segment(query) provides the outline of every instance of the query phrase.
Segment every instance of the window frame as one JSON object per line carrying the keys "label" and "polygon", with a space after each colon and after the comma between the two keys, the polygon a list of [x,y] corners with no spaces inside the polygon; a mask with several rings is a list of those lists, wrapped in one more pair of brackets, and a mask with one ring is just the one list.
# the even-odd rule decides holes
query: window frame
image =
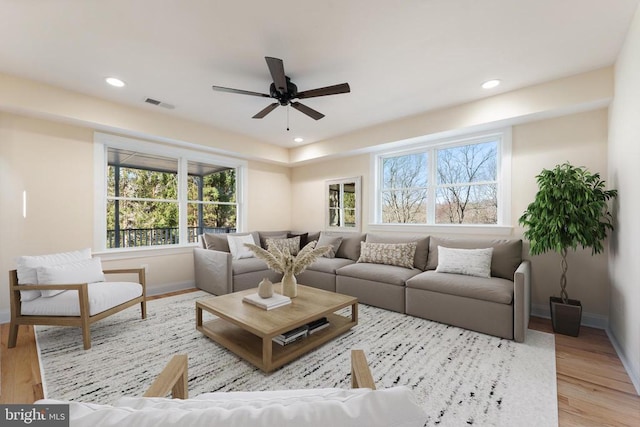
{"label": "window frame", "polygon": [[[369,215],[370,220],[368,226],[369,231],[393,231],[465,234],[486,234],[506,235],[510,234],[513,228],[511,221],[511,169],[512,127],[469,133],[461,133],[455,136],[444,137],[440,135],[428,136],[412,140],[410,144],[400,142],[393,144],[395,148],[380,150],[372,153],[370,157],[370,170],[372,184],[370,190]],[[438,149],[447,148],[491,141],[498,140],[497,177],[496,175],[498,197],[497,224],[435,224],[435,197],[438,186],[437,181],[437,157],[436,153]],[[382,223],[382,207],[383,175],[382,161],[386,158],[427,152],[428,169],[427,200],[427,224]]]}
{"label": "window frame", "polygon": [[[325,185],[325,231],[336,231],[357,232],[361,231],[361,179],[360,175],[355,177],[326,180]],[[354,184],[355,200],[354,215],[355,219],[355,223],[354,227],[349,227],[344,225],[345,212],[344,201],[344,184]],[[330,197],[330,185],[340,185],[340,207],[338,208],[341,226],[332,226],[330,223],[330,205],[329,201]]]}
{"label": "window frame", "polygon": [[[187,190],[188,162],[200,162],[232,168],[236,169],[236,227],[238,231],[246,230],[246,208],[247,162],[243,160],[220,156],[200,147],[188,143],[176,144],[170,144],[137,139],[98,132],[94,132],[94,241],[93,248],[95,253],[114,254],[120,252],[172,251],[197,246],[197,243],[188,243],[187,206],[189,202]],[[131,150],[142,153],[169,158],[176,159],[178,163],[178,192],[179,224],[179,244],[113,248],[107,248],[106,228],[107,224],[107,193],[108,177],[107,152],[109,148]]]}

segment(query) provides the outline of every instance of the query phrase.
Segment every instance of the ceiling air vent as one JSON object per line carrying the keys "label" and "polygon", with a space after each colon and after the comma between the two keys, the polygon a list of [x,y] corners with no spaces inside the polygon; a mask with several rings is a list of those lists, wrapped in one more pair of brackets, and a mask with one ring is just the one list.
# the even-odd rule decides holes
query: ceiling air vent
{"label": "ceiling air vent", "polygon": [[151,98],[146,98],[144,102],[154,105],[169,109],[174,109],[175,107],[176,106]]}

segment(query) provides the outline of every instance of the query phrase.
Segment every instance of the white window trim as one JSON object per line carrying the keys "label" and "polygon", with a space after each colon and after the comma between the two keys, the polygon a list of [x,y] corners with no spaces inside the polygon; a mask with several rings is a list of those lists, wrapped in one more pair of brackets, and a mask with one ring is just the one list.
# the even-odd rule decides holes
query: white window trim
{"label": "white window trim", "polygon": [[[160,251],[162,252],[173,249],[181,250],[186,247],[195,247],[197,243],[182,242],[176,245],[162,245],[131,248],[106,248],[106,231],[107,220],[106,216],[107,174],[107,149],[111,148],[132,150],[155,155],[179,159],[178,174],[185,170],[189,161],[208,163],[236,169],[237,205],[237,230],[242,231],[246,229],[247,218],[246,199],[248,178],[248,161],[220,156],[207,152],[159,143],[98,132],[94,132],[94,240],[93,249],[95,253],[102,254]],[[181,220],[187,216],[187,180],[181,180],[181,186],[178,190],[179,214],[179,227],[181,242],[187,234],[187,220]]]}
{"label": "white window trim", "polygon": [[[370,186],[369,218],[371,219],[367,227],[369,231],[386,231],[401,232],[494,235],[510,235],[514,226],[511,223],[511,191],[512,171],[511,167],[512,145],[512,127],[507,127],[487,131],[470,133],[446,138],[425,137],[409,145],[405,145],[401,148],[380,150],[371,154],[370,159],[370,172],[373,185]],[[499,208],[497,214],[497,224],[386,224],[381,222],[380,211],[380,193],[379,189],[382,184],[382,175],[380,170],[381,158],[422,152],[441,146],[463,145],[483,139],[495,139],[496,137],[500,140],[497,172]],[[430,191],[434,187],[430,186]]]}
{"label": "white window trim", "polygon": [[[325,181],[325,231],[357,232],[361,231],[361,176],[329,180]],[[343,217],[344,210],[344,206],[342,198],[343,194],[342,187],[346,183],[355,183],[355,203],[355,227],[337,226],[330,226],[329,203],[329,187],[333,184],[341,184],[341,199],[340,203],[341,217]]]}

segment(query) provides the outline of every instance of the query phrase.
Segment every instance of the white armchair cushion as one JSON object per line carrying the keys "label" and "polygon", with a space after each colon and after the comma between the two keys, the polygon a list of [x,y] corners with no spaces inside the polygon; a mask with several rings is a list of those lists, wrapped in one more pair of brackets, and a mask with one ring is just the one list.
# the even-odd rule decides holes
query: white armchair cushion
{"label": "white armchair cushion", "polygon": [[[91,249],[87,248],[82,250],[38,256],[22,256],[17,259],[17,268],[18,284],[23,285],[38,284],[37,267],[45,267],[73,262],[91,258]],[[39,297],[42,293],[38,290],[21,291],[21,301],[29,301]]]}
{"label": "white armchair cushion", "polygon": [[[39,284],[75,284],[101,282],[105,280],[103,272],[100,258],[91,258],[89,259],[63,264],[37,268],[37,276]],[[42,297],[51,297],[64,292],[64,290],[41,290]]]}
{"label": "white armchair cushion", "polygon": [[48,404],[66,403],[70,405],[70,425],[91,427],[110,426],[162,427],[185,426],[195,427],[206,426],[297,427],[301,426],[310,427],[377,427],[422,427],[426,420],[426,413],[417,403],[412,392],[407,387],[395,387],[381,390],[359,389],[344,390],[340,389],[322,389],[232,393],[210,393],[188,400],[156,398],[123,398],[113,406],[99,405],[76,402],[61,402],[49,400],[35,402]]}
{"label": "white armchair cushion", "polygon": [[[121,304],[142,295],[142,284],[131,282],[100,282],[98,283],[89,283],[88,288],[89,310],[91,316],[99,313]],[[23,302],[21,305],[21,315],[27,315],[50,316],[80,316],[80,311],[78,291],[67,291],[48,298],[38,298],[34,300]]]}

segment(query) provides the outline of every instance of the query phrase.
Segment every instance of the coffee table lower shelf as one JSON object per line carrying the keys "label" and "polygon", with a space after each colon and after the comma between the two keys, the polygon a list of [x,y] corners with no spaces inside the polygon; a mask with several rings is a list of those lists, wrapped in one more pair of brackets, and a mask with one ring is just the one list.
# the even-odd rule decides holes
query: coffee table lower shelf
{"label": "coffee table lower shelf", "polygon": [[233,324],[223,319],[219,318],[205,322],[195,328],[211,339],[265,372],[270,372],[288,363],[315,348],[348,331],[357,324],[357,320],[333,313],[326,315],[330,325],[323,329],[286,346],[282,346],[272,341],[272,337],[260,337]]}

